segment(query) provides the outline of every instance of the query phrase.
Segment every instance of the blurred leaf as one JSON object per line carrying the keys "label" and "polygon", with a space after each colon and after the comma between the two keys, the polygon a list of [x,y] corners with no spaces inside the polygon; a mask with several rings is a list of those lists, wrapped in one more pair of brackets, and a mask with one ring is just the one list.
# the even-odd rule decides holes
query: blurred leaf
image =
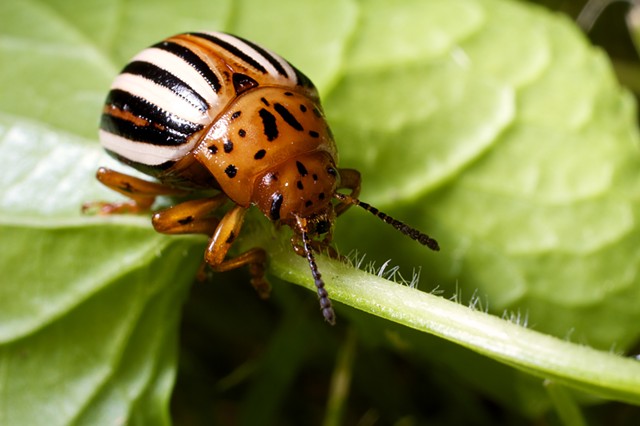
{"label": "blurred leaf", "polygon": [[[492,313],[521,312],[536,329],[604,349],[625,350],[639,338],[635,325],[640,319],[640,289],[636,273],[640,259],[637,222],[639,190],[636,177],[640,166],[634,101],[629,93],[619,87],[604,55],[588,45],[577,29],[563,18],[508,2],[446,2],[455,11],[456,25],[439,16],[438,2],[422,2],[418,8],[394,13],[403,18],[401,28],[426,28],[420,36],[398,32],[383,42],[388,30],[354,41],[349,58],[360,58],[364,63],[347,64],[342,82],[326,98],[325,107],[340,146],[341,164],[363,170],[362,198],[438,238],[443,251],[436,257],[419,250],[384,229],[371,230],[374,225],[360,213],[350,211],[337,223],[337,241],[344,252],[356,247],[381,264],[389,257],[407,268],[423,265],[424,290],[437,286],[451,294],[459,287],[467,299],[473,294],[487,300]],[[381,9],[370,6],[362,13],[361,26],[374,25]]]}
{"label": "blurred leaf", "polygon": [[[59,1],[21,2],[9,0],[0,5],[0,157],[5,163],[0,178],[0,265],[3,275],[0,296],[1,424],[114,424],[168,424],[167,404],[175,374],[175,345],[180,307],[201,258],[204,238],[155,235],[145,217],[87,218],[78,213],[82,201],[118,198],[92,179],[98,165],[114,165],[101,151],[95,137],[98,117],[111,80],[134,52],[173,33],[202,29],[225,30],[247,36],[281,53],[318,83],[341,152],[340,166],[358,168],[364,175],[363,198],[436,236],[444,251],[431,255],[361,212],[351,211],[338,221],[337,236],[342,249],[358,248],[380,263],[392,255],[405,266],[423,266],[423,287],[460,288],[467,297],[476,292],[496,313],[521,311],[536,329],[603,348],[625,350],[638,338],[640,290],[636,279],[639,260],[636,175],[639,163],[633,101],[616,83],[606,60],[564,19],[522,4],[496,0],[408,1],[398,4],[375,0],[365,3],[334,0],[318,4],[282,0],[265,5],[254,1],[141,1],[123,4],[100,0],[81,4]],[[384,294],[405,295],[405,288],[387,283],[378,294],[358,285],[352,290],[328,269],[324,276],[336,300],[409,325],[433,313],[411,311],[388,302]],[[292,256],[282,233],[258,220],[250,222],[240,244],[246,247],[260,242],[271,247],[275,274],[309,286],[309,273],[303,261]],[[625,361],[602,353],[602,368],[625,364],[612,375],[635,377]],[[470,337],[463,343],[506,362],[505,347],[478,346]],[[607,381],[591,385],[633,401],[633,392]],[[531,366],[534,374],[559,376],[575,374],[568,365],[554,370]],[[434,322],[428,330],[459,326],[455,316]],[[283,340],[304,334],[298,325],[282,331]],[[487,393],[498,394],[500,383],[484,383]],[[256,381],[256,396],[269,383],[267,370],[264,381]],[[458,367],[472,375],[478,364],[469,363]],[[487,334],[502,328],[488,319]],[[577,375],[594,373],[580,363]],[[458,364],[462,358],[451,356],[443,362]]]}

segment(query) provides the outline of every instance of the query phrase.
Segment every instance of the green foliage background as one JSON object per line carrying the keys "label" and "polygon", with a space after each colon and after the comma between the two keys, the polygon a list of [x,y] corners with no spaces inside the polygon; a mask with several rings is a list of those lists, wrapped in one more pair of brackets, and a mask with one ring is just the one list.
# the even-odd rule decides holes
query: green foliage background
{"label": "green foliage background", "polygon": [[[640,404],[640,366],[611,352],[632,355],[640,333],[638,195],[639,145],[635,99],[614,75],[636,88],[633,63],[617,50],[613,66],[603,50],[593,47],[568,17],[531,4],[503,0],[355,1],[294,2],[222,1],[5,1],[0,4],[0,287],[0,424],[169,424],[284,424],[521,424],[525,422],[615,419],[621,424],[639,414],[635,407],[611,403],[594,405],[596,396]],[[256,213],[250,218],[238,248],[261,245],[269,249],[274,290],[270,302],[257,301],[244,271],[213,275],[208,282],[192,284],[206,239],[201,237],[168,237],[153,233],[147,216],[87,217],[78,212],[82,201],[118,198],[92,179],[99,164],[123,169],[101,151],[96,136],[97,119],[111,80],[135,52],[171,34],[200,29],[224,30],[250,38],[282,54],[316,82],[339,147],[341,166],[358,168],[364,175],[363,199],[435,236],[443,248],[439,254],[429,252],[360,211],[350,211],[337,222],[336,243],[343,253],[357,249],[380,268],[390,257],[405,278],[420,267],[420,292],[321,258],[320,267],[337,307],[339,325],[333,329],[322,323],[313,294],[286,282],[312,287],[307,266],[290,252],[287,230],[277,230]],[[332,376],[352,378],[350,393],[335,385]],[[527,326],[539,334],[485,314],[484,310]],[[394,271],[388,264],[379,275],[389,277]]]}

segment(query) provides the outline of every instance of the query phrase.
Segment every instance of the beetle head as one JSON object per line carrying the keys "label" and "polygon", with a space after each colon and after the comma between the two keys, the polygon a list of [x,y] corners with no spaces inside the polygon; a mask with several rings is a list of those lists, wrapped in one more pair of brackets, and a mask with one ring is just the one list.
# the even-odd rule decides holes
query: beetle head
{"label": "beetle head", "polygon": [[339,183],[339,173],[330,154],[322,151],[316,151],[290,159],[269,170],[258,179],[254,191],[253,197],[259,209],[269,218],[273,221],[285,224],[296,230],[297,224],[296,217],[306,218],[308,225],[307,232],[311,235],[323,234],[330,230],[335,218],[332,202],[333,196]]}

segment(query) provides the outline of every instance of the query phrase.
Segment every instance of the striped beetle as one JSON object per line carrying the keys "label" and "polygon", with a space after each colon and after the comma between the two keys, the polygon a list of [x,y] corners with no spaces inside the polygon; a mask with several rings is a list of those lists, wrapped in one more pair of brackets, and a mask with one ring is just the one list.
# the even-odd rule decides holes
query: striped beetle
{"label": "striped beetle", "polygon": [[[359,200],[360,174],[357,170],[336,168],[337,149],[324,116],[316,88],[308,78],[281,57],[247,40],[224,33],[200,32],[173,36],[142,51],[131,60],[113,82],[103,109],[99,133],[102,145],[111,156],[158,180],[151,182],[105,168],[97,170],[97,179],[108,187],[128,197],[127,202],[87,202],[82,209],[105,214],[149,211],[157,195],[179,196],[199,194],[208,188],[217,192],[190,199],[154,214],[151,222],[157,231],[166,234],[201,233],[212,236],[205,254],[205,262],[218,272],[248,265],[252,284],[263,298],[268,296],[270,288],[265,278],[266,251],[256,247],[230,259],[226,255],[240,231],[247,209],[254,204],[274,223],[287,225],[293,229],[292,245],[295,252],[308,260],[324,318],[331,324],[335,324],[335,313],[314,258],[314,251],[325,249],[336,258],[336,252],[329,247],[335,218],[354,204],[362,207],[410,237],[434,250],[439,249],[435,240]],[[210,214],[230,200],[234,204],[221,219]],[[339,193],[338,189],[347,189],[349,194]]]}

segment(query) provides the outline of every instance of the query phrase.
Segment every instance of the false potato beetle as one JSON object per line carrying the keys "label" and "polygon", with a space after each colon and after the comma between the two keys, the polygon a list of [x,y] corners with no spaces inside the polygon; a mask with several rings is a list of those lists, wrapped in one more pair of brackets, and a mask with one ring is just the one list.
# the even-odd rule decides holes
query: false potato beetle
{"label": "false potato beetle", "polygon": [[[206,189],[217,191],[202,197],[189,199],[152,215],[152,223],[156,231],[167,234],[200,233],[212,236],[203,258],[214,271],[226,271],[248,264],[252,284],[263,298],[269,295],[270,288],[265,279],[266,251],[256,247],[228,260],[226,255],[240,231],[247,209],[254,204],[273,222],[291,227],[294,233],[292,244],[294,251],[308,260],[324,318],[331,324],[335,324],[335,313],[314,258],[314,252],[329,248],[335,219],[352,205],[360,206],[415,240],[434,250],[439,249],[435,240],[359,200],[360,174],[357,170],[337,168],[337,147],[324,117],[317,90],[307,77],[281,57],[247,40],[224,33],[201,32],[176,35],[143,50],[131,60],[113,82],[102,112],[99,134],[101,143],[110,156],[158,180],[152,182],[104,168],[97,170],[97,179],[108,187],[128,197],[127,201],[114,203],[98,202],[86,203],[82,208],[105,214],[149,211],[157,196],[180,196],[197,194]],[[211,214],[228,201],[234,203],[221,219]]]}

